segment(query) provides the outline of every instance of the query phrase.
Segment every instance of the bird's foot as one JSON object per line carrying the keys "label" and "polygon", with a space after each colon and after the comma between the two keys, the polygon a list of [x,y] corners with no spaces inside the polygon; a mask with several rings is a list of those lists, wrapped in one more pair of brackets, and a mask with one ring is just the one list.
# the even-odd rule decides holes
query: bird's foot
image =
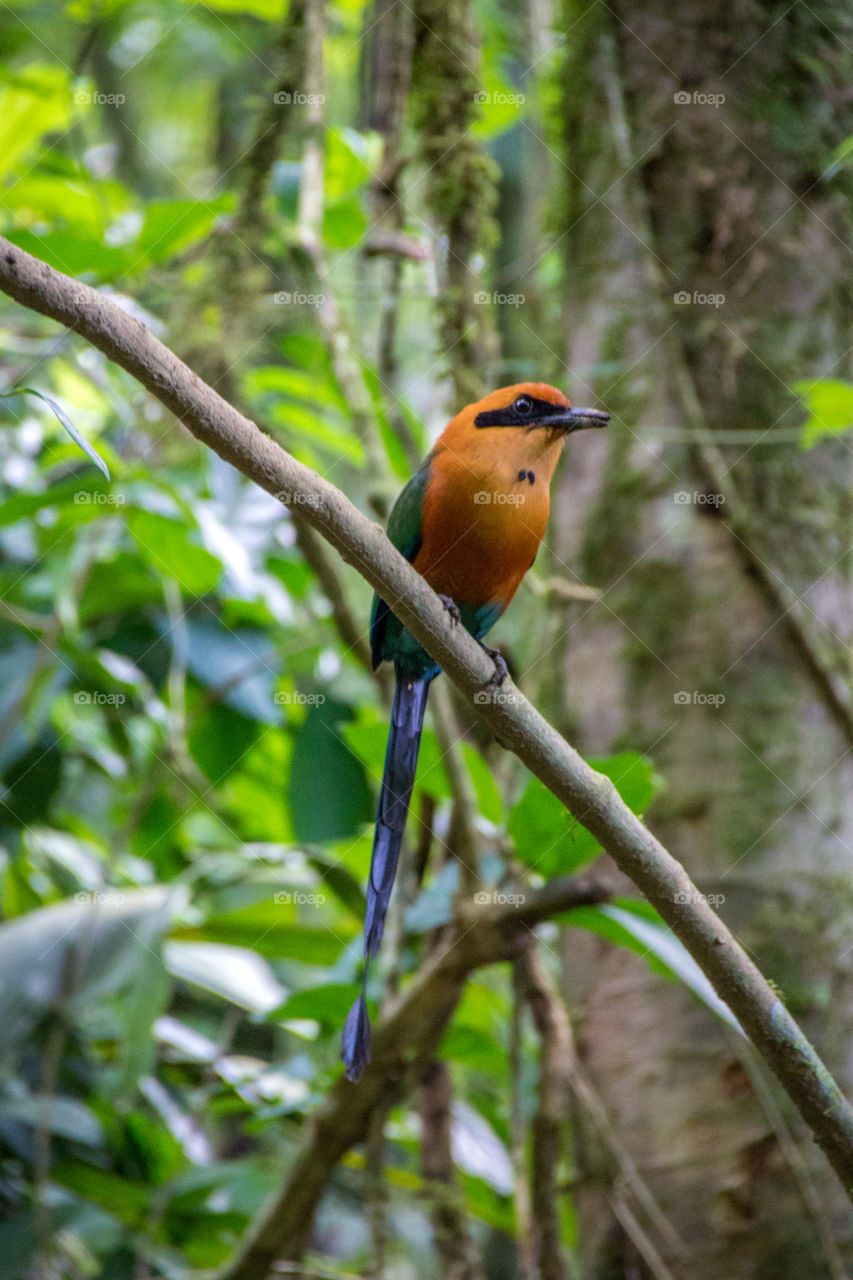
{"label": "bird's foot", "polygon": [[450,617],[451,621],[451,625],[455,626],[461,621],[461,616],[459,608],[453,599],[447,595],[439,594],[439,598],[444,606]]}
{"label": "bird's foot", "polygon": [[492,658],[495,669],[488,683],[491,686],[501,686],[507,678],[509,674],[507,664],[499,649],[491,648],[481,643],[481,647],[488,656]]}

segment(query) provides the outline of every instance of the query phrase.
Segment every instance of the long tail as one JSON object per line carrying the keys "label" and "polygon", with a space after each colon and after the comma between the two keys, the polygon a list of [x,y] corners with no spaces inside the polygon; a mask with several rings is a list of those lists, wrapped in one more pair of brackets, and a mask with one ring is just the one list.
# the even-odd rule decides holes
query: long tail
{"label": "long tail", "polygon": [[409,678],[398,671],[376,823],[367,894],[367,902],[364,935],[364,963],[362,991],[349,1013],[344,1027],[341,1056],[349,1079],[357,1082],[371,1057],[371,1033],[364,992],[369,959],[377,954],[381,943],[387,910],[393,886],[415,774],[428,692],[432,677]]}

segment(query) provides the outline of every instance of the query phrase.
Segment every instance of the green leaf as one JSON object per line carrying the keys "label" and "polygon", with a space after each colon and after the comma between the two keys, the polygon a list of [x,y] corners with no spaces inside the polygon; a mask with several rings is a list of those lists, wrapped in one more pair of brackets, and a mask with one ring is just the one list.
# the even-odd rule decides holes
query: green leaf
{"label": "green leaf", "polygon": [[291,1019],[312,1019],[327,1027],[338,1028],[342,1026],[350,1007],[358,994],[359,988],[354,984],[325,984],[295,993],[269,1015],[271,1020],[280,1021]]}
{"label": "green leaf", "polygon": [[[387,721],[372,710],[361,709],[354,720],[342,726],[342,733],[351,751],[362,761],[377,785],[381,780],[388,733]],[[502,800],[487,762],[472,744],[463,743],[462,753],[469,772],[481,813],[491,822],[501,823],[503,815]],[[441,798],[452,798],[452,793],[442,761],[443,754],[433,731],[424,729],[419,753],[416,787]]]}
{"label": "green leaf", "polygon": [[363,767],[342,736],[342,727],[353,718],[353,711],[344,704],[324,698],[321,704],[313,706],[296,732],[288,786],[288,797],[296,839],[301,842],[318,844],[355,835],[362,824],[372,820],[373,802]]}
{"label": "green leaf", "polygon": [[220,784],[219,793],[222,810],[237,827],[243,839],[251,840],[288,842],[294,837],[289,810],[285,802],[283,781],[288,775],[292,753],[292,736],[283,730],[270,727],[244,756],[240,768],[232,771]]}
{"label": "green leaf", "polygon": [[446,1033],[441,1043],[439,1057],[483,1072],[489,1076],[493,1075],[498,1065],[506,1060],[506,1050],[493,1036],[477,1028],[466,1025],[453,1025]]}
{"label": "green leaf", "polygon": [[0,721],[10,724],[10,730],[0,742],[0,770],[5,771],[29,749],[38,735],[32,724],[15,717],[15,709],[22,690],[27,688],[38,670],[39,646],[28,643],[20,634],[8,647],[0,651]]}
{"label": "green leaf", "polygon": [[222,568],[220,561],[203,547],[191,541],[186,526],[177,520],[140,508],[133,508],[127,513],[127,527],[158,576],[174,578],[185,593],[194,596],[204,595],[212,591],[220,579]]}
{"label": "green leaf", "polygon": [[804,381],[793,384],[792,391],[805,400],[809,415],[801,430],[800,447],[808,450],[824,439],[846,433],[853,425],[853,384],[840,380],[829,379],[816,381]]}
{"label": "green leaf", "polygon": [[151,202],[147,207],[144,222],[139,235],[137,248],[146,261],[135,263],[138,269],[148,264],[157,263],[183,251],[209,235],[217,218],[229,208],[232,202],[227,196],[210,202],[186,201]]}
{"label": "green leaf", "polygon": [[824,181],[834,176],[841,169],[850,165],[853,160],[853,137],[848,137],[837,146],[832,153],[830,164],[822,176]]}
{"label": "green leaf", "polygon": [[462,742],[462,752],[474,789],[480,813],[491,822],[497,825],[503,821],[503,801],[492,771],[480,751],[470,743]]}
{"label": "green leaf", "polygon": [[56,269],[67,274],[91,276],[103,281],[112,280],[124,274],[132,264],[133,259],[126,248],[110,246],[95,238],[88,238],[64,231],[52,231],[42,235],[23,230],[10,232],[7,237],[12,243]]}
{"label": "green leaf", "polygon": [[[161,577],[135,553],[119,552],[110,559],[97,562],[92,566],[78,602],[78,615],[81,622],[85,625],[102,618],[131,611],[138,613],[148,605],[163,603],[163,589]],[[4,513],[0,508],[0,523]],[[99,508],[103,511],[111,508]]]}
{"label": "green leaf", "polygon": [[[43,1231],[41,1215],[29,1210],[15,1212],[9,1208],[0,1222],[0,1252],[10,1280],[17,1280],[32,1273],[36,1258],[43,1246]],[[53,1230],[59,1230],[59,1219],[67,1220],[73,1212],[73,1205],[64,1205],[59,1216],[52,1216]]]}
{"label": "green leaf", "polygon": [[614,903],[574,910],[564,918],[566,923],[588,929],[613,942],[636,952],[648,961],[656,971],[680,980],[710,1009],[739,1032],[741,1026],[726,1004],[721,1000],[696,962],[680,941],[646,902],[625,899]]}
{"label": "green leaf", "polygon": [[364,465],[364,446],[343,423],[339,426],[333,425],[331,413],[324,411],[322,415],[294,403],[275,404],[270,414],[271,419],[282,428],[294,442],[294,449],[302,441],[311,449],[319,448],[333,455],[335,460],[342,459],[357,466]]}
{"label": "green leaf", "polygon": [[14,1051],[40,1019],[62,998],[67,998],[67,975],[74,971],[75,981],[72,999],[91,1003],[120,987],[137,970],[140,948],[155,946],[181,896],[159,887],[142,890],[124,890],[96,899],[95,895],[86,895],[85,900],[56,904],[0,925],[0,1006],[3,1010],[3,1033],[0,1055]]}
{"label": "green leaf", "polygon": [[[310,867],[318,873],[318,887],[321,892],[327,887],[343,905],[360,919],[364,909],[364,896],[360,882],[337,855],[329,855],[320,850],[312,850],[308,859]],[[347,840],[344,855],[350,852],[351,842]]]}
{"label": "green leaf", "polygon": [[370,141],[354,130],[331,128],[326,135],[326,146],[324,178],[326,201],[330,204],[355,191],[366,181],[370,173],[369,155],[370,151]]}
{"label": "green leaf", "polygon": [[109,470],[106,464],[94,448],[85,439],[61,407],[51,398],[35,388],[27,387],[17,387],[0,394],[0,399],[10,398],[17,395],[24,394],[35,396],[47,404],[67,432],[78,446],[100,470],[108,481],[110,480]]}
{"label": "green leaf", "polygon": [[267,632],[258,628],[226,628],[213,618],[188,620],[189,651],[187,657],[188,668],[208,691],[215,692],[224,704],[251,720],[262,724],[275,725],[282,723],[281,707],[274,699],[278,665],[275,649]]}
{"label": "green leaf", "polygon": [[251,744],[258,739],[260,731],[258,723],[228,706],[214,704],[201,715],[191,714],[188,735],[188,745],[191,754],[212,784],[217,784],[238,767]]}
{"label": "green leaf", "polygon": [[[178,940],[201,944],[214,943],[223,948],[222,952],[211,953],[211,963],[222,964],[228,949],[273,958],[289,958],[312,964],[331,965],[336,962],[344,948],[357,931],[357,922],[337,923],[334,931],[320,924],[316,927],[301,923],[297,911],[304,916],[315,913],[322,919],[325,894],[319,889],[304,891],[305,903],[297,903],[298,892],[290,890],[271,891],[264,901],[232,911],[210,916],[203,925],[196,927],[183,926],[174,930],[172,936]],[[202,962],[208,958],[200,952]]]}
{"label": "green leaf", "polygon": [[170,940],[165,947],[166,965],[173,976],[211,992],[253,1013],[265,1014],[282,1003],[285,993],[266,961],[256,953],[246,948],[208,941],[200,942]]}
{"label": "green leaf", "polygon": [[[522,862],[547,877],[571,873],[597,856],[602,849],[594,837],[569,814],[561,802],[537,779],[533,777],[510,815],[508,829],[515,843],[517,855]],[[610,778],[623,800],[634,813],[642,815],[662,783],[650,761],[638,754],[627,752],[590,763],[592,768]]]}
{"label": "green leaf", "polygon": [[273,393],[305,401],[311,404],[335,410],[339,414],[345,414],[348,406],[334,384],[330,379],[304,369],[289,368],[281,366],[261,366],[249,372],[245,378],[245,385],[250,395]]}
{"label": "green leaf", "polygon": [[520,124],[525,118],[525,95],[500,74],[495,60],[487,58],[484,69],[483,86],[474,96],[479,118],[473,126],[472,134],[484,139],[491,139],[503,132]]}
{"label": "green leaf", "polygon": [[136,1227],[142,1226],[148,1213],[150,1193],[146,1187],[106,1170],[79,1160],[62,1160],[55,1165],[51,1172],[52,1181],[110,1213],[129,1226]]}
{"label": "green leaf", "polygon": [[135,979],[120,1008],[122,1028],[118,1052],[121,1074],[116,1086],[117,1094],[129,1099],[135,1091],[139,1078],[149,1075],[154,1069],[156,1061],[156,1046],[152,1031],[153,1023],[167,1008],[172,985],[167,974],[160,949],[146,948],[140,953]]}
{"label": "green leaf", "polygon": [[67,70],[57,65],[32,64],[13,74],[7,73],[0,89],[0,178],[12,171],[46,132],[68,129],[71,121],[71,109],[70,78]]}
{"label": "green leaf", "polygon": [[[385,405],[385,395],[377,374],[367,361],[361,361],[361,367],[364,381],[370,395],[374,413],[382,441],[391,469],[398,478],[405,481],[409,479],[411,474],[404,447],[390,423]],[[411,433],[419,446],[423,447],[423,433],[419,423],[419,430]],[[411,430],[411,414],[406,414],[405,408],[401,405],[398,410],[406,420]]]}
{"label": "green leaf", "polygon": [[25,826],[42,819],[49,809],[50,801],[59,786],[62,768],[62,753],[55,734],[48,729],[13,761],[4,771],[1,790],[4,823]]}
{"label": "green leaf", "polygon": [[452,916],[453,901],[456,895],[459,879],[459,865],[451,860],[443,866],[427,883],[415,900],[405,911],[405,920],[406,930],[411,933],[422,933],[448,923]]}
{"label": "green leaf", "polygon": [[190,7],[203,8],[231,14],[246,14],[267,21],[275,23],[281,20],[286,9],[286,0],[183,0]]}
{"label": "green leaf", "polygon": [[485,1223],[511,1240],[516,1230],[516,1221],[511,1200],[507,1197],[501,1197],[483,1180],[464,1173],[459,1177],[464,1191],[467,1213]]}
{"label": "green leaf", "polygon": [[56,1136],[66,1138],[95,1148],[104,1144],[104,1133],[98,1120],[86,1106],[75,1099],[53,1095],[32,1095],[0,1099],[0,1125],[11,1122],[23,1123],[35,1129],[45,1129]]}
{"label": "green leaf", "polygon": [[606,776],[611,780],[624,803],[637,815],[642,815],[663,786],[663,780],[656,770],[651,760],[636,752],[623,752],[606,758],[589,761],[590,767]]}
{"label": "green leaf", "polygon": [[103,237],[106,223],[126,210],[129,202],[126,191],[116,182],[101,181],[96,184],[73,168],[69,173],[45,172],[46,164],[43,159],[38,169],[17,180],[12,188],[4,193],[4,202],[15,211],[17,224],[30,230],[39,224],[48,223],[70,230],[83,238],[94,239]]}
{"label": "green leaf", "polygon": [[[15,493],[0,504],[0,526],[10,525],[51,507],[73,505],[76,493],[81,492],[81,481],[72,477],[48,487],[39,492]],[[90,496],[108,492],[106,486],[97,477],[93,477],[95,483],[87,479],[85,493]]]}
{"label": "green leaf", "polygon": [[348,196],[326,207],[323,222],[323,237],[327,246],[332,249],[343,250],[353,247],[364,237],[367,229],[367,217],[357,196]]}

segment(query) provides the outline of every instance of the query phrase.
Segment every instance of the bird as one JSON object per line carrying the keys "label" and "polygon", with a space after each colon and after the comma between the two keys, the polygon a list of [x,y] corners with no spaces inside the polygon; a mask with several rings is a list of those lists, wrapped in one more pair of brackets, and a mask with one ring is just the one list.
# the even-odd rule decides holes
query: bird
{"label": "bird", "polygon": [[[505,610],[535,558],[549,518],[550,484],[566,435],[579,429],[605,426],[610,416],[602,410],[572,407],[564,393],[546,383],[526,382],[498,389],[454,416],[421,466],[399,494],[388,519],[387,534],[392,543],[437,592],[455,623],[462,623],[495,661],[494,683],[500,684],[508,673],[502,656],[482,640]],[[412,792],[429,687],[441,669],[395,615],[392,605],[375,595],[369,628],[373,669],[386,660],[394,665],[396,680],[367,888],[361,992],[346,1017],[340,1054],[349,1080],[357,1083],[371,1059],[372,1039],[365,995],[369,962],[379,951]]]}

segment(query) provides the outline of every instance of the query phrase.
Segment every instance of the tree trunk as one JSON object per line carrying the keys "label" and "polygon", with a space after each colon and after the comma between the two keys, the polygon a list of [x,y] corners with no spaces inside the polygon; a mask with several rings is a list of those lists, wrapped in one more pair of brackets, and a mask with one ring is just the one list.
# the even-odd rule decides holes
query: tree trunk
{"label": "tree trunk", "polygon": [[[844,439],[803,454],[795,443],[804,408],[788,388],[800,379],[851,377],[849,179],[823,176],[834,149],[853,129],[849,103],[834,91],[850,81],[850,14],[833,5],[722,4],[587,6],[567,0],[562,25],[571,32],[563,68],[559,146],[568,167],[562,197],[568,367],[582,374],[599,360],[594,391],[615,417],[607,438],[570,452],[551,569],[561,573],[580,542],[580,574],[604,593],[600,605],[567,605],[562,675],[551,690],[584,750],[593,754],[628,746],[646,749],[668,784],[650,819],[706,892],[723,895],[721,913],[773,980],[842,1081],[851,1082],[850,966],[853,901],[849,881],[853,793],[850,730],[833,698],[849,699],[851,451]],[[614,1154],[580,1118],[580,1229],[587,1277],[659,1274],[659,1259],[677,1280],[842,1276],[853,1260],[850,1214],[827,1166],[790,1117],[720,1021],[635,957],[572,931],[565,936],[565,986],[582,1008],[580,1055],[626,1151],[681,1240],[681,1249],[621,1185]],[[580,300],[596,320],[583,333],[574,331],[573,308]],[[585,401],[591,391],[575,373],[570,392]]]}

